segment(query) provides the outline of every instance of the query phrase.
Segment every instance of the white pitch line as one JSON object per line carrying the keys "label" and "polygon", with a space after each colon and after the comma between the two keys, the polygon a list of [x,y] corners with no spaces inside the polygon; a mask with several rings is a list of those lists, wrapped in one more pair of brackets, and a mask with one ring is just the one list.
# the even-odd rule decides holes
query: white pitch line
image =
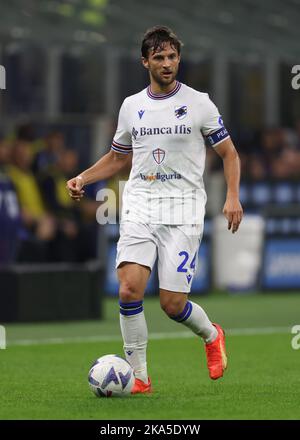
{"label": "white pitch line", "polygon": [[[117,335],[94,335],[92,336],[87,336],[56,338],[48,338],[36,340],[32,339],[23,339],[11,341],[8,340],[7,346],[20,346],[43,345],[89,342],[106,342],[121,341],[121,336]],[[226,335],[233,336],[274,334],[291,333],[291,327],[264,327],[260,328],[238,328],[226,330]],[[149,339],[155,340],[172,339],[178,339],[191,338],[196,336],[191,332],[186,331],[184,332],[176,332],[172,333],[168,332],[154,333],[149,333]]]}

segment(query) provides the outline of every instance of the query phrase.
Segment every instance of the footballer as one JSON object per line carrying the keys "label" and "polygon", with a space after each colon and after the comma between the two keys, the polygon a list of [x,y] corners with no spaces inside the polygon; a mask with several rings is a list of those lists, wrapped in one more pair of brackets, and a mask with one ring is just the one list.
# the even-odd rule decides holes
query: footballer
{"label": "footballer", "polygon": [[119,241],[117,247],[116,267],[119,281],[120,324],[126,359],[134,369],[135,381],[132,393],[149,393],[153,388],[148,374],[146,353],[148,337],[147,326],[143,309],[144,292],[152,269],[157,259],[160,304],[167,316],[190,329],[204,341],[210,378],[214,380],[222,377],[227,365],[224,329],[218,324],[212,323],[203,308],[188,298],[197,264],[197,256],[203,232],[206,198],[203,175],[205,165],[206,143],[222,158],[227,191],[223,212],[228,222],[228,228],[233,234],[238,230],[243,213],[239,198],[240,162],[238,154],[217,108],[206,93],[202,93],[176,80],[181,57],[182,44],[172,30],[164,26],[156,26],[145,33],[141,46],[142,64],[148,70],[150,82],[148,87],[124,100],[120,109],[117,129],[109,152],[91,167],[67,182],[68,193],[74,200],[80,200],[84,193],[83,187],[98,180],[108,179],[127,167],[131,167],[130,175],[124,189]]}

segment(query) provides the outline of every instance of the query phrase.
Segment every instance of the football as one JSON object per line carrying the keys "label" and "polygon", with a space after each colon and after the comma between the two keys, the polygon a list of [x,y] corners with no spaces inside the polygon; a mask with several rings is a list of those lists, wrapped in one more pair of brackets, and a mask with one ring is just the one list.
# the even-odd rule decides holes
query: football
{"label": "football", "polygon": [[96,360],[91,367],[88,376],[89,385],[91,389],[97,397],[102,397],[125,396],[130,394],[134,384],[134,373],[132,368],[126,360],[119,356],[114,354],[110,354],[101,357]]}

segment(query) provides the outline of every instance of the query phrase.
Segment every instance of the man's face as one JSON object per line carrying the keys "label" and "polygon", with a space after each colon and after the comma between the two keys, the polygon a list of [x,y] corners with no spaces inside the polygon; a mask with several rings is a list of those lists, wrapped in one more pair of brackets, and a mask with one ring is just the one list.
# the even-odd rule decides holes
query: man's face
{"label": "man's face", "polygon": [[175,48],[168,42],[163,46],[162,50],[158,50],[154,53],[152,49],[149,52],[148,58],[142,58],[143,66],[149,70],[150,76],[153,80],[161,86],[166,86],[172,84],[176,77],[178,70],[180,60],[180,56]]}

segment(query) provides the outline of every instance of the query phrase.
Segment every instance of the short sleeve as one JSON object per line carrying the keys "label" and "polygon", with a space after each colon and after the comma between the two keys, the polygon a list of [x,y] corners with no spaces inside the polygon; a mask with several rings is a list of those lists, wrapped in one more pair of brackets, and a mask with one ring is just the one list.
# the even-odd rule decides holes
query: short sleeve
{"label": "short sleeve", "polygon": [[208,95],[207,96],[205,104],[203,111],[204,111],[204,115],[201,128],[201,131],[203,135],[207,140],[211,146],[216,147],[220,143],[231,136],[229,134],[225,127],[221,116],[218,109],[214,103],[210,99]]}
{"label": "short sleeve", "polygon": [[112,142],[111,149],[119,153],[126,154],[132,152],[131,133],[128,123],[128,108],[125,99],[119,111],[118,124],[117,129]]}

